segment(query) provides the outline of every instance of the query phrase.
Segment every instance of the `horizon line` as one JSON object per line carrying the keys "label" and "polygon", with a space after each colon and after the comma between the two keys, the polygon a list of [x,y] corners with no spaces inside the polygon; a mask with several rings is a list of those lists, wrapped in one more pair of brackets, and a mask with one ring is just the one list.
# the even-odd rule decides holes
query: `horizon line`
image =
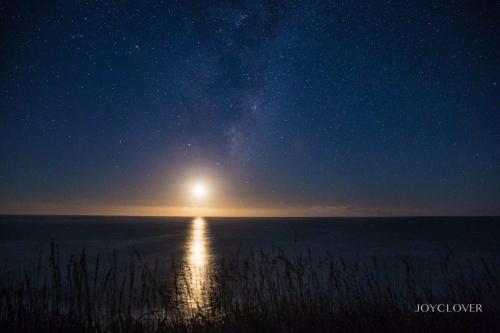
{"label": "horizon line", "polygon": [[128,218],[132,217],[137,218],[195,218],[199,217],[206,218],[219,218],[223,219],[232,218],[244,218],[257,219],[266,218],[279,219],[294,218],[313,219],[318,218],[325,219],[334,218],[332,219],[346,218],[350,219],[369,218],[424,218],[471,217],[500,217],[500,214],[496,215],[418,215],[360,215],[356,216],[338,215],[327,216],[321,215],[313,216],[309,215],[305,216],[296,215],[282,216],[273,216],[265,215],[259,216],[237,215],[232,216],[214,215],[134,215],[112,214],[63,214],[53,213],[49,214],[45,213],[0,213],[0,217],[13,216],[23,217],[26,216],[53,217],[121,217]]}

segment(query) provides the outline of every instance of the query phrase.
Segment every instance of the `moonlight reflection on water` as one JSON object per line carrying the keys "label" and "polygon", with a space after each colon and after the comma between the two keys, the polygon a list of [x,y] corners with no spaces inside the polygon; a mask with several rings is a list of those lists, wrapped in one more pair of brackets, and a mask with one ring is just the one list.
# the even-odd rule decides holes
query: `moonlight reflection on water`
{"label": "moonlight reflection on water", "polygon": [[198,217],[192,220],[187,243],[186,243],[184,267],[185,286],[186,292],[186,301],[188,310],[202,310],[208,306],[208,289],[210,282],[210,253],[208,232],[206,226],[206,220],[202,218]]}

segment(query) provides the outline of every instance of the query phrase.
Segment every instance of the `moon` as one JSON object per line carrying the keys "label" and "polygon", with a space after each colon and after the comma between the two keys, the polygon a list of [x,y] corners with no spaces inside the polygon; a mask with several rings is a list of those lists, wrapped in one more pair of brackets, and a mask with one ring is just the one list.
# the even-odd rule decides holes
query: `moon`
{"label": "moon", "polygon": [[206,198],[208,193],[208,190],[207,185],[201,182],[196,182],[198,183],[194,183],[191,190],[191,194],[193,198],[197,200],[201,200]]}

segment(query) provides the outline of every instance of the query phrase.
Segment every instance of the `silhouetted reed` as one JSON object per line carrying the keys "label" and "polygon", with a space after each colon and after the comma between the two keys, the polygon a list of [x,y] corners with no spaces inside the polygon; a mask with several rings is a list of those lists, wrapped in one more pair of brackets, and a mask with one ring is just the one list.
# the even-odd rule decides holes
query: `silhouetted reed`
{"label": "silhouetted reed", "polygon": [[[40,259],[36,269],[22,275],[6,272],[0,273],[0,331],[5,332],[429,332],[499,331],[500,287],[497,265],[481,260],[464,266],[449,256],[428,276],[417,270],[410,259],[394,258],[390,263],[377,257],[366,259],[343,259],[326,254],[318,258],[309,253],[292,257],[277,249],[266,252],[260,251],[218,260],[208,269],[202,293],[191,290],[190,275],[181,263],[171,265],[169,278],[160,279],[158,263],[149,267],[138,252],[132,253],[125,268],[120,269],[116,253],[105,265],[99,256],[90,261],[85,250],[62,265],[56,245],[51,244],[48,269],[43,265],[44,260]],[[415,313],[416,303],[482,304],[484,313]],[[193,302],[189,300],[194,295],[199,298]]]}

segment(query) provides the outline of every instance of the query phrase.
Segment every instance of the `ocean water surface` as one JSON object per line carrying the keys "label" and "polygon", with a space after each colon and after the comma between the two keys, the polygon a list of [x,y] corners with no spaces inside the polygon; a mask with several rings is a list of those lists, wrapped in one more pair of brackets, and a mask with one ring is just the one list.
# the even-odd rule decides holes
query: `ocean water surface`
{"label": "ocean water surface", "polygon": [[[500,243],[497,238],[500,233],[500,219],[496,217],[423,217],[401,218],[208,218],[118,217],[16,216],[1,216],[0,221],[0,267],[3,271],[20,273],[33,270],[40,261],[43,267],[47,267],[51,241],[57,244],[62,265],[67,263],[70,255],[78,255],[84,249],[92,263],[99,254],[101,265],[112,265],[115,257],[119,267],[126,268],[132,255],[139,254],[142,262],[152,267],[158,264],[160,277],[167,279],[172,276],[172,262],[181,263],[180,268],[186,277],[188,292],[183,292],[189,307],[196,307],[208,301],[206,292],[211,284],[215,263],[251,253],[280,253],[291,259],[302,256],[319,262],[323,256],[328,255],[358,262],[370,262],[374,257],[385,266],[392,279],[402,276],[401,258],[408,261],[418,271],[421,278],[434,280],[443,263],[448,263],[451,256],[455,262],[466,267],[478,265],[484,260],[490,263],[500,264]],[[435,285],[438,289],[440,281],[437,277]]]}
{"label": "ocean water surface", "polygon": [[500,233],[500,217],[422,217],[400,218],[190,218],[152,217],[0,216],[0,258],[4,267],[16,268],[34,264],[39,255],[48,252],[51,240],[60,246],[61,257],[79,253],[84,247],[89,255],[105,255],[114,250],[121,254],[137,250],[144,258],[164,260],[187,258],[198,255],[198,260],[215,260],[223,256],[231,256],[243,251],[278,248],[290,255],[309,252],[316,256],[326,252],[341,257],[360,257],[376,255],[380,257],[405,256],[427,260],[451,253],[455,256],[465,260],[479,257],[495,260],[500,257],[500,243],[497,238]]}

